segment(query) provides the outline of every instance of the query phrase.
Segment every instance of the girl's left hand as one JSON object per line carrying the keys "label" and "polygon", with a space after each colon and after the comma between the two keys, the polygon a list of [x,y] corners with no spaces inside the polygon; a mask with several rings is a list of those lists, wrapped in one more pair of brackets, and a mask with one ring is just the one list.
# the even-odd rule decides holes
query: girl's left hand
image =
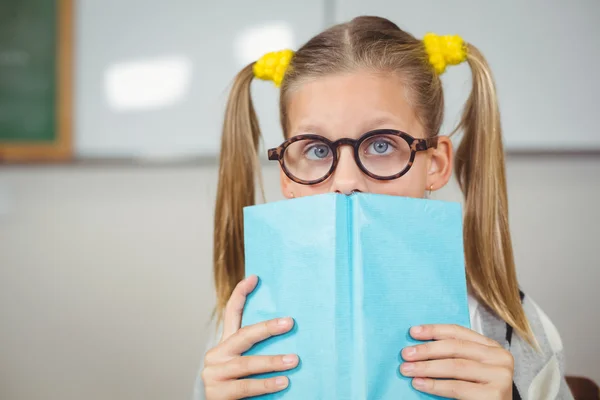
{"label": "girl's left hand", "polygon": [[506,350],[498,343],[469,329],[455,325],[426,325],[411,328],[410,333],[413,338],[422,341],[432,341],[402,349],[402,357],[406,362],[401,365],[400,371],[404,376],[413,377],[413,386],[419,391],[440,396],[462,400],[508,400],[512,399],[512,384],[514,368],[514,360],[510,352]]}

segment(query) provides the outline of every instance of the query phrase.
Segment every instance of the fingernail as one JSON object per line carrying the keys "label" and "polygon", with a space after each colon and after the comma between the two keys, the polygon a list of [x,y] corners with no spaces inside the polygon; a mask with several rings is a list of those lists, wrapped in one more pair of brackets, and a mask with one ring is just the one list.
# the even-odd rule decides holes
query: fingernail
{"label": "fingernail", "polygon": [[401,370],[404,372],[410,372],[414,370],[415,369],[415,365],[411,363],[404,363],[403,365],[402,363]]}
{"label": "fingernail", "polygon": [[290,320],[289,318],[281,318],[277,320],[277,325],[281,326],[285,326],[289,324]]}
{"label": "fingernail", "polygon": [[412,328],[412,332],[417,334],[422,332],[423,331],[423,327],[421,326],[416,326]]}
{"label": "fingernail", "polygon": [[295,355],[284,355],[282,359],[284,364],[294,364],[297,360],[297,356]]}
{"label": "fingernail", "polygon": [[279,377],[275,379],[276,386],[283,387],[287,386],[287,379],[284,377]]}
{"label": "fingernail", "polygon": [[424,388],[425,386],[425,380],[421,378],[414,378],[413,381],[413,386],[417,388]]}
{"label": "fingernail", "polygon": [[409,357],[415,355],[417,351],[415,347],[408,347],[404,349],[404,355]]}

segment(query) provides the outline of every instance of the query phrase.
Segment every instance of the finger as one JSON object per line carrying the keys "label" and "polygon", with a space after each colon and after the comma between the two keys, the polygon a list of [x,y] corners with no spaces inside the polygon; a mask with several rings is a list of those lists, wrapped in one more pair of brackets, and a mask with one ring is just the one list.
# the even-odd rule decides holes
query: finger
{"label": "finger", "polygon": [[283,390],[288,386],[289,382],[288,378],[282,376],[266,379],[250,379],[234,380],[222,383],[218,385],[207,387],[206,390],[207,398],[215,399],[230,400],[239,399],[277,392]]}
{"label": "finger", "polygon": [[412,383],[414,388],[422,392],[440,396],[443,397],[464,400],[479,400],[489,398],[489,393],[485,393],[486,389],[483,385],[469,382],[450,380],[440,380],[421,378],[415,378]]}
{"label": "finger", "polygon": [[244,327],[240,329],[222,343],[219,347],[219,353],[229,356],[238,356],[249,350],[255,344],[274,336],[280,335],[289,331],[293,327],[294,323],[292,318],[287,317],[285,318],[280,318],[262,322]]}
{"label": "finger", "polygon": [[234,289],[225,309],[223,324],[223,332],[221,341],[223,341],[229,337],[239,329],[241,325],[243,310],[247,297],[255,288],[258,282],[258,278],[256,275],[252,275],[239,282]]}
{"label": "finger", "polygon": [[470,329],[457,325],[437,325],[424,325],[412,327],[409,332],[413,338],[419,340],[432,340],[455,339],[460,339],[479,343],[484,345],[496,347],[501,347],[498,343]]}
{"label": "finger", "polygon": [[273,372],[278,371],[285,371],[296,367],[299,361],[298,356],[293,353],[288,355],[266,356],[248,356],[238,357],[223,364],[218,364],[207,369],[207,375],[214,380],[228,380],[241,378],[256,374]]}
{"label": "finger", "polygon": [[428,360],[457,358],[473,360],[485,364],[512,367],[513,362],[512,357],[508,351],[499,347],[492,347],[478,343],[461,339],[449,339],[445,340],[431,341],[423,344],[407,347],[402,350],[402,356],[405,361],[419,361]]}
{"label": "finger", "polygon": [[508,381],[512,379],[512,372],[506,368],[487,365],[472,360],[458,359],[446,359],[439,360],[403,363],[400,368],[400,372],[405,376],[412,377],[439,378],[454,379],[472,382],[485,383],[503,381]]}

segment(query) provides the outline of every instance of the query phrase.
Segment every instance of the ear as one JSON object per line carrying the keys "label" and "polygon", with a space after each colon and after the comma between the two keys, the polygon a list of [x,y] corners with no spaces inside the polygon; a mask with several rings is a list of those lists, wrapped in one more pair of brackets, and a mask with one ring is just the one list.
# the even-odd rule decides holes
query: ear
{"label": "ear", "polygon": [[437,147],[431,150],[431,156],[427,176],[427,183],[426,190],[438,190],[447,184],[450,179],[452,174],[453,156],[453,148],[451,140],[448,136],[439,136]]}
{"label": "ear", "polygon": [[284,172],[280,165],[279,170],[280,168],[280,184],[283,196],[286,198],[292,198],[293,196],[292,192],[293,182]]}

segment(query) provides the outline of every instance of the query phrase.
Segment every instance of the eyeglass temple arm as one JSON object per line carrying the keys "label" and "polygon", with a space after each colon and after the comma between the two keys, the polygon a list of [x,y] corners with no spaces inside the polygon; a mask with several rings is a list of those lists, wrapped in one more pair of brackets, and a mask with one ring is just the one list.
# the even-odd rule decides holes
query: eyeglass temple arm
{"label": "eyeglass temple arm", "polygon": [[422,151],[426,150],[430,148],[437,148],[438,142],[438,137],[436,136],[437,137],[432,137],[424,139],[418,139],[418,140],[416,147],[417,152],[418,151]]}
{"label": "eyeglass temple arm", "polygon": [[280,149],[278,148],[273,148],[268,150],[268,160],[279,160],[280,156]]}

